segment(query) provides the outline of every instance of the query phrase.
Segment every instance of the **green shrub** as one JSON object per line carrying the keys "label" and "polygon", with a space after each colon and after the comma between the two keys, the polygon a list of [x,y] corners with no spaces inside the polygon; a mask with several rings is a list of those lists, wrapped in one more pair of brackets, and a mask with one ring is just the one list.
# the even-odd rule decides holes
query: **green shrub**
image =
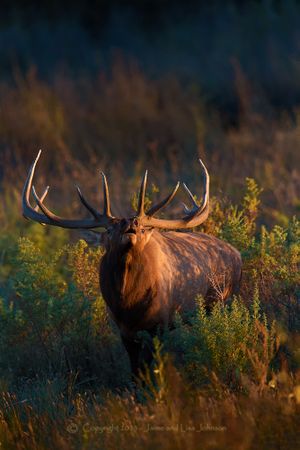
{"label": "green shrub", "polygon": [[[166,333],[166,347],[177,355],[177,360],[182,366],[189,379],[193,384],[200,385],[207,382],[213,372],[222,380],[230,384],[240,381],[240,374],[248,374],[256,383],[265,383],[270,363],[277,349],[277,342],[274,324],[269,326],[265,315],[261,315],[257,292],[250,309],[243,303],[241,299],[235,298],[230,305],[215,304],[210,314],[206,312],[204,302],[200,296],[198,300],[198,309],[196,314],[190,317],[187,323],[178,316],[175,330]],[[264,369],[264,373],[257,374],[252,363],[255,357]]]}
{"label": "green shrub", "polygon": [[269,231],[264,224],[258,227],[257,223],[260,218],[260,209],[263,209],[259,197],[261,190],[253,179],[246,179],[246,190],[240,207],[212,198],[211,215],[202,227],[204,231],[215,235],[235,246],[241,253],[243,261],[243,272],[241,294],[244,301],[249,305],[254,293],[254,287],[258,286],[260,294],[261,304],[264,311],[281,322],[284,328],[296,331],[300,329],[299,316],[300,310],[299,297],[300,275],[300,221],[295,217],[287,219],[285,227],[276,224]]}
{"label": "green shrub", "polygon": [[[0,337],[3,351],[1,352],[0,365],[3,371],[13,371],[15,377],[35,376],[42,373],[56,374],[71,371],[79,372],[81,379],[92,374],[97,378],[99,384],[125,382],[128,371],[118,336],[108,318],[103,299],[99,296],[92,298],[93,280],[89,273],[93,273],[91,269],[80,274],[81,266],[75,265],[78,260],[90,262],[93,257],[97,261],[99,255],[96,251],[94,256],[90,250],[84,255],[85,244],[81,242],[74,246],[67,246],[52,255],[46,256],[29,238],[21,238],[18,243],[18,248],[11,263],[16,269],[7,282],[7,298],[2,300],[0,317],[1,325]],[[112,377],[111,370],[119,372],[119,377]],[[118,365],[124,365],[124,368],[117,370]],[[73,266],[67,264],[73,262]]]}

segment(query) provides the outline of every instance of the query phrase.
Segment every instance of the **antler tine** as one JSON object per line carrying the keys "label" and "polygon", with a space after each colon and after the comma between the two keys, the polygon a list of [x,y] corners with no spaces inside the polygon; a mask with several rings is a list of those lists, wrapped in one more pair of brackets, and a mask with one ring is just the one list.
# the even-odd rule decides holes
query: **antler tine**
{"label": "antler tine", "polygon": [[[29,171],[23,190],[22,200],[23,214],[24,216],[40,223],[58,226],[64,228],[69,228],[73,229],[84,228],[88,229],[100,227],[106,228],[113,223],[116,219],[99,213],[90,205],[83,196],[79,188],[76,189],[83,204],[90,212],[93,216],[93,219],[80,219],[76,220],[63,218],[58,216],[53,213],[44,205],[43,201],[49,189],[46,190],[41,198],[37,195],[35,188],[32,184],[36,166],[41,154],[40,150],[37,156]],[[32,207],[30,203],[30,193],[32,192],[38,207]],[[41,208],[42,213],[38,213],[38,208]]]}
{"label": "antler tine", "polygon": [[201,159],[199,157],[199,161],[204,171],[205,176],[204,193],[202,202],[200,206],[200,211],[203,211],[206,207],[208,205],[209,199],[209,187],[210,179],[209,174],[206,167]]}
{"label": "antler tine", "polygon": [[[107,217],[113,217],[111,213],[110,202],[109,192],[107,180],[105,175],[102,171],[101,173],[103,181],[104,203],[104,210],[103,215]],[[97,220],[102,217],[101,216],[97,210],[87,202],[87,201],[83,195],[79,187],[77,186],[76,188],[80,199],[83,204],[93,216]]]}
{"label": "antler tine", "polygon": [[152,206],[148,212],[145,214],[148,216],[152,216],[155,214],[164,207],[168,205],[173,199],[175,196],[180,185],[180,182],[178,181],[175,187],[171,193],[164,199],[156,205]]}
{"label": "antler tine", "polygon": [[23,193],[22,197],[23,199],[23,207],[29,204],[30,197],[30,193],[32,184],[33,177],[36,165],[39,159],[41,154],[41,150],[39,150],[39,151],[36,158],[31,166],[23,189]]}
{"label": "antler tine", "polygon": [[184,202],[181,202],[181,203],[183,207],[184,212],[185,214],[189,214],[191,213],[191,209],[189,208],[188,207]]}
{"label": "antler tine", "polygon": [[138,217],[142,217],[145,216],[145,197],[147,181],[148,171],[146,170],[143,178],[142,181],[139,194],[138,203],[138,209],[137,213]]}
{"label": "antler tine", "polygon": [[[200,208],[199,207],[195,200],[193,195],[185,183],[183,183],[183,186],[186,191],[188,194],[193,204],[193,206],[192,210],[196,209]],[[188,210],[188,207],[187,209],[185,204],[184,207],[185,205],[185,210]]]}
{"label": "antler tine", "polygon": [[209,175],[207,169],[203,163],[199,158],[199,161],[204,171],[205,178],[204,187],[204,194],[202,202],[200,206],[197,205],[192,194],[185,184],[184,187],[193,203],[193,208],[190,210],[185,208],[186,215],[180,219],[171,219],[173,220],[161,219],[155,218],[148,215],[143,218],[143,222],[144,226],[160,228],[169,229],[180,229],[193,228],[199,225],[204,222],[207,218],[209,213]]}
{"label": "antler tine", "polygon": [[[43,202],[48,193],[50,187],[48,186],[47,186],[44,192],[40,198],[40,201]],[[35,208],[34,206],[35,211],[38,211],[39,207],[37,204]]]}
{"label": "antler tine", "polygon": [[204,193],[201,205],[199,206],[195,200],[193,195],[185,183],[183,183],[184,188],[188,194],[193,204],[193,208],[190,210],[185,206],[187,205],[183,204],[185,213],[190,213],[194,211],[199,210],[199,212],[203,211],[205,208],[209,198],[209,175],[207,170],[204,164],[200,158],[199,157],[199,161],[203,169],[205,174],[205,178]]}
{"label": "antler tine", "polygon": [[40,198],[39,198],[37,194],[34,186],[32,186],[32,192],[35,200],[37,204],[44,214],[49,220],[55,224],[55,222],[58,224],[63,224],[64,221],[65,223],[67,219],[63,219],[60,217],[51,212],[42,202]]}
{"label": "antler tine", "polygon": [[104,214],[109,217],[112,217],[111,209],[110,204],[110,198],[108,185],[106,176],[105,175],[103,172],[101,172],[103,183],[104,204]]}
{"label": "antler tine", "polygon": [[87,201],[83,195],[79,186],[76,186],[76,189],[79,196],[80,200],[82,203],[88,210],[93,216],[94,218],[98,220],[100,215],[99,214],[97,210],[87,202]]}

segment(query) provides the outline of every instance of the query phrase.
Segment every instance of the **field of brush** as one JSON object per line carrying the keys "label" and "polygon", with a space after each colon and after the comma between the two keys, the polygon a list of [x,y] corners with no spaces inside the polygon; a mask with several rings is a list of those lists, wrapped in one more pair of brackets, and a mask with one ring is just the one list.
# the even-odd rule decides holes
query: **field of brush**
{"label": "field of brush", "polygon": [[[300,439],[300,221],[300,104],[273,106],[263,89],[252,82],[236,59],[233,64],[234,81],[231,87],[236,110],[211,102],[199,83],[184,81],[173,71],[152,77],[138,65],[118,56],[106,71],[78,77],[59,69],[51,81],[33,67],[26,70],[15,69],[10,79],[3,76],[0,82],[0,450],[152,449],[296,449]],[[61,215],[76,218],[86,215],[78,199],[74,185],[78,185],[96,208],[102,208],[100,169],[105,172],[110,184],[113,214],[126,215],[136,207],[136,195],[144,169],[149,169],[148,205],[164,197],[178,180],[185,181],[200,201],[202,193],[202,180],[197,157],[203,158],[211,177],[211,214],[199,230],[216,236],[232,244],[242,253],[243,277],[239,296],[230,299],[224,308],[217,304],[208,316],[199,296],[197,314],[191,317],[188,325],[176,316],[175,328],[155,338],[154,365],[135,386],[131,379],[128,359],[117,329],[109,317],[99,289],[98,268],[103,249],[90,244],[86,234],[37,224],[22,218],[21,193],[28,170],[40,147],[43,151],[34,184],[40,193],[50,184],[46,204]],[[163,214],[174,218],[182,213],[182,202],[188,202],[183,190]]]}

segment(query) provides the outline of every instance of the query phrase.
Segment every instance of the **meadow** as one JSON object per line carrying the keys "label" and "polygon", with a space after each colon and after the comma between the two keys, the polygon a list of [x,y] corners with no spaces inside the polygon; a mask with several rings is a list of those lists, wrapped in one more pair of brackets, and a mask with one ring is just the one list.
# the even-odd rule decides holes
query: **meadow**
{"label": "meadow", "polygon": [[[281,0],[186,2],[162,0],[18,1],[0,3],[0,450],[20,450],[139,449],[292,450],[300,447],[300,171],[299,1]],[[75,190],[77,184],[91,203],[101,210],[102,205],[100,169],[106,173],[110,185],[113,214],[126,216],[136,209],[139,184],[146,167],[149,171],[147,206],[163,198],[178,180],[185,182],[200,201],[202,181],[197,158],[201,156],[211,176],[211,215],[198,229],[229,242],[242,253],[243,273],[239,294],[223,305],[217,303],[209,315],[199,295],[197,311],[184,319],[177,314],[174,328],[159,334],[153,341],[154,362],[136,381],[132,380],[127,356],[117,328],[109,316],[99,288],[99,263],[104,251],[89,233],[45,226],[23,219],[21,204],[22,189],[29,167],[41,147],[43,151],[34,183],[39,194],[50,184],[46,204],[60,215],[76,218],[86,216]],[[162,217],[178,218],[187,199],[182,188]],[[152,338],[146,333],[140,333],[146,347]]]}
{"label": "meadow", "polygon": [[[136,66],[116,60],[109,76],[103,72],[93,80],[76,79],[60,74],[53,85],[39,78],[33,68],[25,76],[16,71],[14,83],[2,82],[0,89],[1,186],[0,191],[0,343],[0,447],[4,449],[150,449],[154,448],[265,449],[293,449],[299,444],[300,370],[299,334],[300,320],[299,264],[300,260],[299,185],[300,126],[298,110],[277,112],[265,100],[255,101],[255,90],[237,63],[235,89],[239,111],[235,124],[225,123],[217,108],[206,101],[197,86],[183,86],[176,76],[152,80]],[[240,294],[223,306],[217,303],[211,314],[207,314],[199,296],[197,313],[189,319],[188,326],[178,315],[174,331],[166,331],[155,339],[154,365],[135,386],[131,379],[128,360],[116,327],[109,317],[99,290],[98,267],[103,250],[88,243],[89,239],[81,233],[46,227],[25,220],[21,213],[21,192],[28,168],[40,146],[44,151],[36,182],[39,192],[51,184],[47,200],[53,209],[71,217],[84,215],[73,184],[79,184],[89,199],[101,206],[99,168],[105,171],[110,181],[115,214],[126,214],[135,207],[136,194],[143,170],[148,167],[151,179],[147,200],[149,204],[163,195],[178,178],[187,182],[200,199],[201,184],[196,160],[199,154],[211,173],[211,214],[200,229],[232,243],[242,254],[244,267]],[[177,216],[182,208],[178,200],[166,213]]]}

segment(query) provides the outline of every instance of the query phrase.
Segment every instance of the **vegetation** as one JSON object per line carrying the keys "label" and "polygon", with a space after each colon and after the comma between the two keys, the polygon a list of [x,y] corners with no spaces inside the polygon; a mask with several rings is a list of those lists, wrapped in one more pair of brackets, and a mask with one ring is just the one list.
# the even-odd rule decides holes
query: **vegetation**
{"label": "vegetation", "polygon": [[[18,211],[12,209],[1,237],[1,295],[0,326],[1,354],[0,359],[1,407],[0,441],[3,448],[31,449],[52,448],[134,448],[160,446],[181,449],[183,444],[195,449],[200,438],[204,448],[230,448],[238,444],[243,448],[293,448],[299,425],[300,384],[299,373],[299,296],[300,224],[294,216],[285,227],[276,225],[270,230],[258,225],[261,206],[259,196],[261,191],[253,179],[248,179],[240,207],[213,199],[212,215],[204,226],[206,231],[216,234],[239,248],[244,258],[244,272],[241,294],[226,305],[216,304],[211,313],[207,315],[201,297],[196,315],[184,318],[177,316],[174,330],[167,330],[155,339],[154,366],[145,373],[135,389],[131,381],[128,361],[116,328],[110,319],[98,289],[98,265],[103,251],[98,247],[88,247],[84,239],[68,244],[68,233],[64,230],[55,230],[30,223],[22,224],[23,238],[12,232],[12,222],[19,223]],[[216,280],[221,291],[223,280]],[[144,332],[145,346],[149,337]]]}
{"label": "vegetation", "polygon": [[[300,422],[300,212],[299,16],[299,1],[211,2],[205,6],[191,1],[162,2],[120,1],[66,2],[52,2],[15,2],[0,7],[0,58],[1,64],[0,105],[0,450],[87,449],[236,449],[298,449]],[[244,262],[240,293],[225,305],[216,304],[208,315],[199,296],[196,314],[176,317],[173,330],[165,330],[154,339],[154,362],[134,384],[131,379],[127,355],[99,292],[98,267],[102,252],[98,237],[29,222],[21,217],[21,193],[27,170],[40,147],[44,150],[34,183],[39,193],[50,183],[51,188],[45,202],[62,216],[77,217],[84,215],[72,186],[77,183],[94,206],[100,208],[98,169],[105,170],[111,189],[113,214],[123,215],[137,208],[137,191],[143,171],[149,168],[149,186],[146,201],[147,207],[166,195],[177,180],[184,181],[200,196],[198,156],[203,159],[211,175],[211,215],[199,229],[225,240],[240,250]],[[186,199],[182,190],[164,214],[169,217],[178,216]],[[212,278],[222,295],[223,279]],[[141,332],[146,346],[151,337]]]}

